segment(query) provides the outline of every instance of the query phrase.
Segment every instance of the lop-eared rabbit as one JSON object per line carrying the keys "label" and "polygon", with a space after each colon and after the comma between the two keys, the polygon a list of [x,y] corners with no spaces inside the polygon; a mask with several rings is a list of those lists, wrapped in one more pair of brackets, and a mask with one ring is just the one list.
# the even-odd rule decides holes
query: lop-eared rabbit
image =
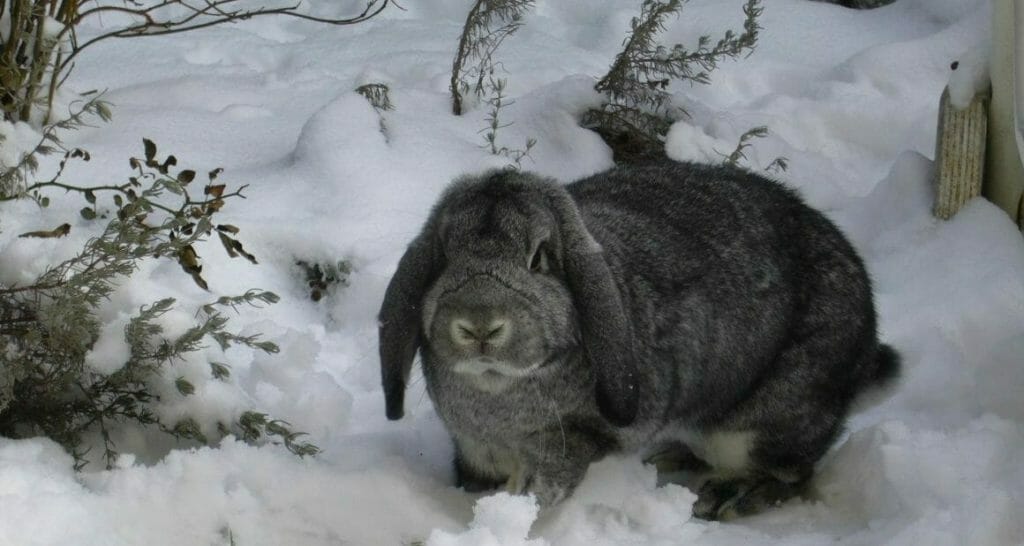
{"label": "lop-eared rabbit", "polygon": [[798,494],[839,432],[855,396],[898,375],[897,352],[878,340],[871,286],[861,259],[837,227],[778,182],[729,166],[666,162],[643,166],[621,167],[566,185],[532,174],[502,170],[458,179],[445,192],[399,262],[380,311],[380,351],[387,417],[402,418],[404,392],[416,351],[420,351],[427,391],[455,443],[456,482],[470,491],[505,485],[511,493],[535,494],[542,507],[558,503],[577,487],[590,463],[612,452],[658,453],[673,445],[684,445],[711,469],[699,491],[693,514],[709,520],[749,514]]}

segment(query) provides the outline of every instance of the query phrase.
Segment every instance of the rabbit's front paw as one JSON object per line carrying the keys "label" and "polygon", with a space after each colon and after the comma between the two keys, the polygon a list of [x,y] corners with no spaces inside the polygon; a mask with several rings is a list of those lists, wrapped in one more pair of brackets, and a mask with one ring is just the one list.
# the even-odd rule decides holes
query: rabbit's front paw
{"label": "rabbit's front paw", "polygon": [[549,479],[535,475],[530,479],[525,491],[526,494],[533,494],[537,499],[539,506],[543,508],[553,506],[564,500],[568,492],[567,488],[560,485]]}
{"label": "rabbit's front paw", "polygon": [[704,520],[730,520],[735,518],[760,512],[768,507],[777,505],[788,499],[800,494],[804,482],[789,483],[770,477],[744,477],[742,478],[711,478],[699,489],[698,498],[693,507],[693,515]]}
{"label": "rabbit's front paw", "polygon": [[568,493],[568,488],[560,485],[555,481],[538,474],[519,471],[513,474],[506,484],[506,488],[509,493],[523,495],[534,495],[540,507],[544,508],[555,505],[564,500]]}

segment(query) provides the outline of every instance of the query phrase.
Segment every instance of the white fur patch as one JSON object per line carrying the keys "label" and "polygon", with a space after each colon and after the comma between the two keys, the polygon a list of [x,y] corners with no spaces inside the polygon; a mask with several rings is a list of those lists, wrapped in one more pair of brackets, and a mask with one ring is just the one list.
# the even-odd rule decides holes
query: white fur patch
{"label": "white fur patch", "polygon": [[755,433],[751,431],[722,431],[707,433],[701,433],[690,429],[679,427],[673,427],[659,431],[651,441],[646,443],[656,446],[663,445],[667,442],[676,441],[685,444],[699,458],[712,466],[715,472],[725,474],[743,474],[749,470],[750,462],[750,452],[754,445],[756,437]]}
{"label": "white fur patch", "polygon": [[500,375],[515,378],[519,378],[526,377],[530,375],[544,363],[539,361],[526,367],[516,366],[503,361],[486,358],[477,358],[475,359],[463,360],[456,363],[453,369],[458,373],[468,375],[483,375],[487,372],[493,372]]}
{"label": "white fur patch", "polygon": [[750,458],[750,452],[753,447],[755,436],[753,432],[747,431],[725,431],[721,432],[714,432],[704,437],[703,446],[703,459],[711,465],[715,470],[739,473],[745,472],[749,468]]}
{"label": "white fur patch", "polygon": [[458,373],[468,377],[472,384],[481,390],[495,394],[502,392],[508,388],[516,380],[530,375],[544,364],[540,361],[524,368],[516,366],[503,361],[481,358],[460,361],[454,365],[453,370]]}

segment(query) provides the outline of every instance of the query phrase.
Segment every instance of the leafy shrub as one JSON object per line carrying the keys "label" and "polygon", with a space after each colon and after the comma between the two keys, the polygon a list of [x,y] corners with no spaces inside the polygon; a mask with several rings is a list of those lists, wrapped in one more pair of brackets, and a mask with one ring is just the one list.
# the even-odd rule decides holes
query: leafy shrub
{"label": "leafy shrub", "polygon": [[744,32],[737,34],[730,30],[715,43],[706,35],[699,38],[696,49],[689,50],[679,43],[669,48],[656,43],[656,36],[662,30],[668,17],[679,12],[685,0],[644,0],[640,15],[632,20],[630,33],[607,74],[599,80],[594,88],[606,97],[601,106],[590,110],[583,116],[583,125],[596,130],[612,148],[618,161],[634,161],[663,154],[663,140],[671,124],[686,113],[672,104],[668,88],[673,79],[695,83],[709,83],[710,73],[720,60],[750,53],[755,46],[760,28],[757,21],[762,11],[759,0],[747,0],[744,6]]}
{"label": "leafy shrub", "polygon": [[[126,324],[123,335],[130,352],[124,363],[114,363],[113,371],[100,372],[86,360],[99,337],[102,325],[96,311],[121,282],[133,275],[143,260],[172,259],[203,289],[207,289],[196,245],[216,233],[228,255],[257,261],[237,239],[238,227],[215,222],[218,214],[229,201],[242,196],[245,185],[233,191],[216,181],[220,168],[206,173],[207,182],[196,189],[196,171],[178,168],[175,156],[158,157],[156,144],[146,140],[144,158],[131,158],[132,176],[120,185],[81,187],[64,184],[57,179],[29,185],[23,192],[45,206],[49,188],[80,193],[89,204],[79,212],[86,219],[108,218],[102,233],[88,241],[77,255],[52,266],[28,286],[0,286],[0,434],[13,438],[48,435],[69,450],[80,467],[88,461],[84,435],[98,432],[102,442],[103,457],[108,467],[115,462],[117,451],[110,433],[113,427],[127,423],[156,428],[172,437],[204,443],[216,441],[202,432],[199,424],[189,416],[170,423],[162,419],[156,409],[169,381],[180,396],[191,396],[196,388],[184,378],[166,377],[168,365],[212,341],[224,350],[239,345],[270,353],[278,352],[277,346],[257,335],[244,335],[231,331],[223,309],[271,304],[279,299],[273,293],[252,289],[237,297],[219,297],[196,312],[196,324],[174,338],[166,336],[158,320],[176,304],[173,298],[164,298],[140,309]],[[315,454],[317,447],[299,440],[299,433],[257,411],[243,412],[233,423],[219,423],[218,434],[233,433],[249,441],[274,436],[297,455]],[[55,229],[26,233],[23,237],[61,237],[70,230],[69,223]],[[210,374],[213,379],[228,380],[231,372],[226,365],[210,361]],[[66,151],[61,167],[72,158],[89,159],[82,150]],[[100,196],[109,197],[112,208],[100,207]]]}
{"label": "leafy shrub", "polygon": [[341,260],[334,263],[329,262],[325,263],[313,262],[305,260],[297,260],[296,265],[303,272],[311,301],[318,302],[336,286],[347,287],[349,283],[349,278],[352,272],[352,267],[346,260]]}
{"label": "leafy shrub", "polygon": [[505,39],[517,31],[521,24],[522,14],[533,5],[534,0],[476,0],[469,12],[463,28],[453,66],[450,83],[453,102],[453,113],[460,116],[464,110],[464,100],[471,92],[480,98],[493,94],[495,87],[501,80],[495,78],[495,64],[494,55],[497,49]]}

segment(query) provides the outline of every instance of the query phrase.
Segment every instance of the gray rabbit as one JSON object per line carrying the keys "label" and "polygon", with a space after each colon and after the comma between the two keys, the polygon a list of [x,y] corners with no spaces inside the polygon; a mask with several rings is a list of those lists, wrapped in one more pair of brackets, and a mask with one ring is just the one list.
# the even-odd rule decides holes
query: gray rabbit
{"label": "gray rabbit", "polygon": [[412,241],[387,289],[379,317],[380,353],[388,419],[402,418],[405,387],[415,355],[419,349],[428,393],[455,443],[457,483],[471,491],[504,485],[513,493],[534,493],[543,507],[555,504],[571,493],[591,462],[618,451],[655,454],[682,444],[713,470],[699,490],[693,514],[706,519],[722,519],[752,513],[798,494],[840,430],[855,395],[899,375],[898,353],[878,340],[871,287],[863,263],[839,229],[777,182],[734,167],[667,162],[642,166],[620,167],[565,186],[533,174],[497,170],[455,180],[433,209],[421,233]]}

